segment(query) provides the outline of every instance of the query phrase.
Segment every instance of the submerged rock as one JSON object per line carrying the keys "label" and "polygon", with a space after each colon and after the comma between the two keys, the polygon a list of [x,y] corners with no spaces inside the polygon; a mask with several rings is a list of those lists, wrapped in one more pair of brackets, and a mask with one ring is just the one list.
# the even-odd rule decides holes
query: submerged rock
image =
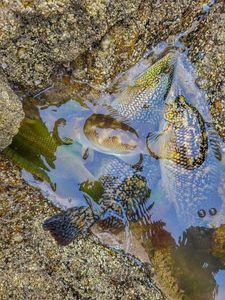
{"label": "submerged rock", "polygon": [[24,116],[24,114],[22,108],[22,104],[17,96],[12,90],[9,86],[3,75],[0,72],[0,151],[7,147],[11,142],[14,135],[18,132],[18,128]]}

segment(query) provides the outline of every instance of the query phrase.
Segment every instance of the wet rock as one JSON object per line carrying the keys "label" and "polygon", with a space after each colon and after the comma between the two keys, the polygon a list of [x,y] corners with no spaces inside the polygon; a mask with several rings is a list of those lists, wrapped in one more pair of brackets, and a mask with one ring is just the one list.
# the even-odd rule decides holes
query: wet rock
{"label": "wet rock", "polygon": [[222,264],[224,265],[225,257],[225,224],[219,227],[219,228],[215,230],[213,237],[214,241],[213,246],[213,251],[214,255],[221,259]]}
{"label": "wet rock", "polygon": [[218,1],[210,10],[209,15],[201,21],[198,27],[184,39],[185,44],[190,48],[189,55],[190,59],[196,65],[199,78],[198,77],[197,84],[201,88],[207,92],[207,97],[209,102],[214,125],[218,133],[221,137],[225,138],[225,81],[224,77],[225,71],[224,63],[225,61],[225,35],[224,31],[225,23],[225,9],[223,1]]}
{"label": "wet rock", "polygon": [[119,72],[126,69],[138,60],[149,45],[152,45],[188,28],[196,17],[202,12],[203,1],[178,1],[172,2],[168,0],[156,1],[131,0],[124,2],[122,6],[120,0],[106,1],[73,1],[69,0],[59,1],[34,0],[30,1],[13,1],[3,0],[1,5],[0,20],[0,60],[3,68],[9,80],[15,82],[30,91],[37,91],[48,86],[52,82],[50,78],[57,70],[62,69],[67,72],[72,72],[76,78],[99,84],[110,82],[115,75]]}
{"label": "wet rock", "polygon": [[22,109],[22,105],[19,99],[9,86],[3,75],[3,74],[0,73],[0,151],[2,150],[10,144],[14,135],[18,132],[18,128],[24,116],[23,110]]}
{"label": "wet rock", "polygon": [[150,299],[165,299],[162,294],[155,286],[153,281],[144,271],[142,267],[137,265],[131,258],[100,245],[96,239],[89,237],[77,240],[69,246],[63,247],[57,246],[51,236],[42,229],[42,224],[45,219],[56,213],[56,209],[45,200],[38,190],[26,184],[22,178],[18,169],[14,167],[5,158],[0,156],[0,171],[1,175],[0,190],[0,216],[1,224],[0,247],[0,299],[48,299],[50,294],[52,299],[109,299]]}
{"label": "wet rock", "polygon": [[1,18],[0,25],[2,33],[0,37],[1,51],[0,60],[9,79],[17,82],[27,88],[37,90],[48,85],[50,75],[53,74],[55,68],[59,67],[63,63],[67,63],[72,61],[85,50],[91,47],[93,43],[99,41],[109,28],[138,8],[140,0],[130,0],[122,7],[120,1],[98,1],[94,3],[87,1],[72,1],[68,0],[60,1],[18,1],[15,3],[10,1],[4,0],[1,9]]}
{"label": "wet rock", "polygon": [[155,45],[161,41],[163,41],[190,27],[192,23],[202,12],[202,1],[177,1],[173,2],[165,0],[160,2],[154,1],[142,1],[138,10],[135,11],[130,18],[126,18],[121,21],[116,23],[104,36],[98,44],[85,52],[75,60],[73,74],[78,80],[87,80],[95,85],[105,84],[110,83],[112,79],[120,72],[126,69],[137,62],[143,55],[147,48]]}

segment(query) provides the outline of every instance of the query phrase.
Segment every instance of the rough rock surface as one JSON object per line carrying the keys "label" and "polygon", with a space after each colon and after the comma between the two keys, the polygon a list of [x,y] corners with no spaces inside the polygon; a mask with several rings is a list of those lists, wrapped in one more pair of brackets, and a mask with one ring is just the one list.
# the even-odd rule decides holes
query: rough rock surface
{"label": "rough rock surface", "polygon": [[[38,91],[52,83],[52,75],[59,70],[72,74],[76,79],[85,80],[97,86],[111,81],[115,75],[138,61],[148,46],[164,40],[188,28],[202,13],[202,5],[206,1],[155,1],[129,0],[121,7],[121,1],[34,0],[21,0],[15,1],[3,0],[0,5],[0,61],[5,74],[10,82],[20,85],[28,92]],[[43,231],[41,225],[44,219],[55,213],[55,209],[46,202],[37,190],[29,186],[22,180],[18,170],[1,156],[0,161],[0,217],[1,221],[0,252],[0,299],[48,299],[50,294],[53,299],[106,299],[106,295],[113,299],[162,299],[161,293],[149,285],[149,278],[129,259],[102,246],[92,239],[83,239],[65,248],[61,248],[55,245],[52,238]],[[215,126],[219,134],[224,138],[224,95],[224,53],[224,1],[217,1],[205,19],[183,41],[188,46],[190,59],[196,64],[199,75],[198,85],[207,91]],[[4,132],[5,138],[0,138],[0,148],[6,146],[10,141],[22,117],[21,106],[12,90],[3,81],[0,85],[0,93],[3,88],[8,96],[0,99],[0,115],[7,116],[3,131],[1,126],[0,135]],[[66,96],[68,100],[78,88],[79,82],[72,85],[68,82],[66,92],[63,84],[58,99]],[[169,276],[164,275],[165,266],[170,263],[170,258],[165,263],[159,254],[158,260],[162,262],[162,270],[165,280],[169,280],[169,285],[176,293],[176,287]],[[8,118],[7,102],[12,101],[9,112],[13,112],[13,120]],[[224,254],[224,239],[221,238],[221,247],[214,249]],[[52,98],[56,98],[54,92]]]}
{"label": "rough rock surface", "polygon": [[22,109],[22,105],[19,99],[9,86],[3,75],[0,71],[0,151],[6,147],[11,143],[13,137],[18,131],[18,127],[24,116],[23,110]]}
{"label": "rough rock surface", "polygon": [[60,247],[56,245],[52,237],[42,229],[43,220],[55,213],[56,209],[46,202],[38,190],[27,185],[21,177],[19,170],[14,167],[5,158],[0,156],[0,172],[1,176],[0,189],[0,218],[1,224],[0,247],[0,299],[104,299],[165,299],[149,277],[145,273],[134,261],[99,244],[92,238],[88,237],[77,241],[66,247]]}
{"label": "rough rock surface", "polygon": [[120,71],[137,62],[149,44],[154,44],[188,28],[196,17],[202,13],[203,0],[185,0],[172,2],[168,0],[156,1],[131,0],[123,2],[116,0],[111,1],[103,0],[94,1],[84,0],[80,1],[70,0],[58,1],[40,0],[22,0],[14,1],[5,0],[1,1],[0,20],[0,61],[8,79],[22,86],[30,92],[39,90],[51,84],[50,76],[59,68],[63,66],[67,71],[72,72],[77,79],[84,79],[96,84],[101,84],[109,81]]}
{"label": "rough rock surface", "polygon": [[192,62],[196,65],[199,78],[197,82],[200,88],[206,91],[211,110],[213,121],[219,135],[225,139],[225,62],[225,9],[224,2],[218,1],[218,3],[212,7],[208,16],[200,22],[199,26],[197,26],[195,31],[191,32],[184,40],[185,44],[189,49],[189,56]]}

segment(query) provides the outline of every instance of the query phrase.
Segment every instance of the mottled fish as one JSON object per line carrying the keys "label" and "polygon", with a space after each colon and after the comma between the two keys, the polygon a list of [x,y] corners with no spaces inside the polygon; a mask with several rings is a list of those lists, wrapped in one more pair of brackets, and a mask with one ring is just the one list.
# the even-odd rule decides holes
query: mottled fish
{"label": "mottled fish", "polygon": [[119,116],[121,116],[125,119],[133,121],[149,122],[156,125],[160,118],[160,114],[163,112],[164,102],[170,89],[172,83],[175,65],[175,55],[172,51],[156,62],[135,80],[133,84],[127,86],[118,96],[111,104],[113,109],[118,112]]}
{"label": "mottled fish", "polygon": [[125,123],[112,117],[108,115],[98,114],[92,114],[85,122],[83,127],[83,131],[86,137],[93,145],[96,149],[102,152],[117,154],[123,154],[121,155],[132,153],[137,149],[139,141],[138,140],[138,135],[136,131],[131,127]]}
{"label": "mottled fish", "polygon": [[217,132],[221,138],[225,141],[225,98],[216,98],[212,100],[211,100],[209,104],[214,126]]}
{"label": "mottled fish", "polygon": [[68,210],[50,218],[44,222],[43,227],[45,230],[49,230],[58,243],[62,245],[67,245],[75,238],[88,232],[92,225],[101,220],[110,222],[111,225],[115,225],[119,222],[126,226],[128,221],[136,221],[141,220],[145,223],[150,222],[150,216],[149,212],[153,205],[149,200],[151,190],[148,186],[147,181],[141,174],[140,170],[140,166],[137,165],[132,167],[118,159],[114,158],[109,160],[109,163],[105,163],[101,171],[99,179],[103,186],[104,191],[98,203],[93,201],[87,194],[84,194],[88,206],[77,207],[69,209]]}
{"label": "mottled fish", "polygon": [[160,160],[162,183],[167,196],[175,205],[177,216],[185,226],[196,225],[206,225],[212,216],[216,214],[220,207],[220,200],[217,193],[218,165],[221,155],[218,140],[211,133],[210,128],[207,128],[202,117],[195,107],[189,104],[183,96],[178,96],[174,101],[166,105],[164,116],[165,117],[164,128],[159,134],[150,134],[147,139],[147,146],[151,154]]}

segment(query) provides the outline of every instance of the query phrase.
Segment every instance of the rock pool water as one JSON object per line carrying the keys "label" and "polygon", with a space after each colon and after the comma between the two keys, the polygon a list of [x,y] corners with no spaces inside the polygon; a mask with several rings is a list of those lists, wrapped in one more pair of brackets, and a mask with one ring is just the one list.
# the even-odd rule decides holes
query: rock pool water
{"label": "rock pool water", "polygon": [[[84,192],[89,194],[97,203],[104,191],[98,179],[106,170],[110,170],[111,161],[121,160],[121,164],[130,167],[139,163],[140,152],[143,156],[140,171],[145,178],[150,189],[150,195],[144,208],[148,208],[148,219],[130,220],[128,229],[124,230],[123,226],[108,226],[103,222],[99,222],[93,230],[102,240],[114,245],[118,245],[146,261],[151,261],[154,267],[157,280],[165,292],[173,299],[193,299],[197,300],[206,299],[221,299],[225,285],[223,280],[225,264],[224,244],[225,240],[225,231],[224,158],[218,160],[215,154],[219,151],[218,142],[224,150],[223,140],[216,136],[211,124],[215,123],[210,114],[205,97],[205,93],[198,88],[195,82],[195,70],[186,57],[186,51],[172,50],[175,57],[174,70],[171,87],[162,97],[163,103],[173,103],[178,95],[184,96],[188,104],[194,106],[204,119],[208,136],[208,150],[200,167],[194,170],[176,169],[175,173],[165,173],[163,165],[170,164],[170,159],[156,159],[150,156],[145,146],[145,139],[149,132],[164,129],[164,105],[159,109],[154,111],[161,116],[157,124],[140,120],[129,120],[129,115],[120,122],[126,122],[133,131],[123,127],[126,132],[139,137],[139,152],[130,148],[130,155],[120,155],[115,158],[115,150],[109,151],[103,151],[91,142],[83,132],[83,127],[87,119],[97,113],[102,115],[107,112],[107,107],[115,101],[121,93],[144,73],[152,63],[152,57],[145,59],[125,74],[125,80],[120,80],[108,91],[104,91],[95,101],[82,103],[76,99],[72,99],[59,106],[52,105],[48,106],[39,105],[36,96],[36,107],[32,104],[26,105],[26,118],[23,123],[19,134],[5,153],[24,168],[24,176],[28,182],[41,188],[45,196],[57,206],[65,210],[72,207],[87,206],[87,202],[83,196]],[[113,128],[112,123],[97,124],[98,119],[93,118],[96,129],[106,127],[107,137]],[[111,110],[111,117],[118,121],[118,116]],[[125,176],[122,170],[120,174],[113,174],[109,171],[111,176]],[[163,54],[159,53],[153,54],[158,58]],[[196,212],[194,220],[190,217]],[[108,143],[106,149],[112,149]],[[186,149],[186,155],[192,157]],[[147,105],[142,109],[150,109]],[[126,167],[123,168],[126,176]],[[44,92],[41,97],[46,97]]]}

